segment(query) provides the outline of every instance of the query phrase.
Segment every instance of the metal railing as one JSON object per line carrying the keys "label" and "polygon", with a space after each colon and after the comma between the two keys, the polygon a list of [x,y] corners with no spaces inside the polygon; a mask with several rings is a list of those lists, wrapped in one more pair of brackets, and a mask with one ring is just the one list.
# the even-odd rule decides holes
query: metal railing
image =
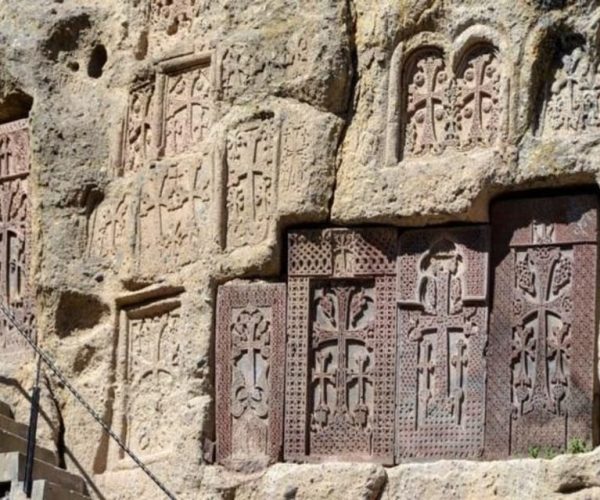
{"label": "metal railing", "polygon": [[36,381],[33,391],[29,433],[28,438],[26,469],[26,478],[23,490],[30,499],[32,486],[33,461],[35,450],[37,419],[39,407],[39,378],[41,361],[47,366],[61,383],[66,387],[73,396],[102,428],[105,432],[163,492],[169,499],[176,500],[175,496],[148,468],[121,439],[111,429],[71,383],[56,365],[50,356],[43,350],[37,344],[13,316],[5,305],[0,300],[0,310],[16,330],[34,350],[38,357],[38,364],[36,374]]}

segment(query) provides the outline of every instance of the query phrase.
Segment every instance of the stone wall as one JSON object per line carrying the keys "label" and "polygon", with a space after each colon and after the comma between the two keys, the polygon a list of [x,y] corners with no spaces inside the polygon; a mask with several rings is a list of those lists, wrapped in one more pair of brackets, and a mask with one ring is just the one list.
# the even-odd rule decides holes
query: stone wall
{"label": "stone wall", "polygon": [[[246,477],[211,465],[215,435],[215,313],[218,285],[236,279],[274,281],[285,274],[287,229],[301,226],[379,224],[402,227],[458,222],[487,223],[491,199],[510,192],[561,187],[560,193],[594,192],[600,167],[598,151],[600,117],[598,12],[593,1],[394,0],[253,0],[21,0],[0,6],[0,121],[9,122],[28,117],[31,147],[28,195],[30,206],[30,279],[39,342],[110,425],[179,498],[296,498],[324,498],[333,493],[360,498],[412,497],[427,486],[433,495],[513,496],[526,470],[522,490],[537,496],[598,487],[594,472],[597,454],[535,462],[407,464],[387,470],[375,465],[278,465]],[[161,498],[160,492],[108,438],[50,373],[44,380],[42,440],[56,448],[69,469],[85,475],[98,498]],[[34,366],[28,350],[7,345],[0,357],[0,397],[14,406],[20,421],[28,417],[27,392],[33,380]]]}

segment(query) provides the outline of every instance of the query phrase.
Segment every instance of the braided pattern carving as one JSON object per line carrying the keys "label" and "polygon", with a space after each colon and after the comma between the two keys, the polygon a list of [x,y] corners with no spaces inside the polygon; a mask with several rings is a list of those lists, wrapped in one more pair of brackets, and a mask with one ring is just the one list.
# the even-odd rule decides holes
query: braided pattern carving
{"label": "braided pattern carving", "polygon": [[593,358],[589,353],[594,352],[595,320],[590,311],[595,310],[596,245],[592,233],[596,227],[596,201],[592,196],[531,199],[499,203],[495,208],[492,220],[497,243],[494,249],[496,268],[494,299],[489,347],[488,409],[486,419],[486,455],[491,458],[504,457],[512,453],[525,453],[532,445],[564,449],[570,439],[576,437],[591,442],[594,366]]}
{"label": "braided pattern carving", "polygon": [[396,455],[399,460],[406,458],[478,458],[483,452],[485,405],[485,370],[484,351],[487,339],[487,320],[488,308],[486,290],[477,300],[468,296],[478,273],[480,282],[486,282],[489,235],[486,227],[406,231],[400,238],[398,273],[399,316]]}

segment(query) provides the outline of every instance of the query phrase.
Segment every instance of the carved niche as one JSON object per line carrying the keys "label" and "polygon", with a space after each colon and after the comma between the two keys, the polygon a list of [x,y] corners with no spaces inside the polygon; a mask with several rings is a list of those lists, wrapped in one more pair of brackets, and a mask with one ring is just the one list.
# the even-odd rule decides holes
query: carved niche
{"label": "carved niche", "polygon": [[447,150],[465,151],[478,147],[489,147],[495,145],[501,134],[501,117],[506,104],[502,98],[504,82],[496,48],[488,44],[478,44],[468,50],[453,70],[446,54],[435,46],[416,50],[407,60],[403,73],[402,106],[403,125],[401,145],[402,157],[407,158],[441,154]]}
{"label": "carved niche", "polygon": [[396,230],[374,228],[353,230],[339,229],[296,231],[289,234],[288,287],[288,320],[286,356],[285,460],[315,460],[324,459],[373,460],[388,464],[393,463],[394,421],[394,390],[396,334],[395,273]]}
{"label": "carved niche", "polygon": [[123,125],[120,154],[119,174],[121,175],[142,170],[159,158],[172,158],[185,153],[199,152],[201,145],[206,139],[214,118],[214,77],[210,51],[205,53],[174,57],[157,63],[156,72],[151,79],[133,86],[130,93],[127,113]]}
{"label": "carved niche", "polygon": [[[26,328],[30,334],[35,335],[32,327],[34,319],[34,299],[29,280],[30,258],[31,253],[30,246],[31,229],[30,224],[30,209],[28,179],[30,170],[30,150],[28,120],[20,120],[0,125],[0,295],[0,299],[18,322]],[[27,345],[11,324],[0,314],[0,354],[25,349]]]}
{"label": "carved niche", "polygon": [[144,167],[147,159],[153,159],[156,155],[156,138],[157,130],[155,116],[155,81],[140,83],[131,89],[127,112],[123,125],[121,145],[121,173],[137,172]]}
{"label": "carved niche", "polygon": [[226,239],[224,247],[235,248],[246,245],[258,244],[267,238],[277,204],[277,192],[279,164],[280,123],[274,118],[254,120],[241,124],[236,128],[228,131],[226,140],[225,169],[227,174],[226,193]]}
{"label": "carved niche", "polygon": [[595,368],[594,362],[596,322],[597,224],[597,200],[595,196],[565,196],[549,198],[537,198],[500,202],[493,209],[495,284],[488,353],[488,390],[486,424],[486,452],[491,458],[525,453],[533,446],[564,450],[571,439],[576,438],[592,443]]}
{"label": "carved niche", "polygon": [[235,467],[262,466],[279,459],[281,455],[283,431],[283,393],[284,385],[286,289],[285,284],[236,284],[219,287],[217,310],[217,361],[216,366],[217,406],[217,458],[219,462]]}
{"label": "carved niche", "polygon": [[398,270],[399,329],[398,346],[396,455],[398,461],[408,458],[476,458],[482,456],[484,440],[486,369],[484,352],[487,341],[489,231],[487,227],[476,227],[411,230],[400,234]]}
{"label": "carved niche", "polygon": [[204,54],[178,58],[163,62],[160,66],[161,76],[158,83],[161,87],[162,100],[160,112],[161,133],[159,149],[161,156],[170,157],[186,152],[198,145],[207,138],[208,131],[213,121],[213,81],[210,52]]}
{"label": "carved niche", "polygon": [[542,118],[543,134],[561,134],[569,132],[573,133],[591,130],[597,130],[600,126],[600,71],[597,64],[590,56],[587,50],[583,47],[574,47],[573,49],[562,54],[559,64],[554,68],[554,75],[549,81],[546,90],[544,113]]}
{"label": "carved niche", "polygon": [[[151,287],[120,297],[117,301],[119,316],[117,334],[116,374],[117,388],[114,399],[113,416],[114,428],[123,441],[144,461],[152,461],[174,452],[172,434],[177,396],[176,392],[180,386],[181,357],[178,333],[182,327],[180,308],[181,302],[179,295],[184,289],[178,287]],[[109,468],[129,467],[136,465],[111,441],[109,445]]]}

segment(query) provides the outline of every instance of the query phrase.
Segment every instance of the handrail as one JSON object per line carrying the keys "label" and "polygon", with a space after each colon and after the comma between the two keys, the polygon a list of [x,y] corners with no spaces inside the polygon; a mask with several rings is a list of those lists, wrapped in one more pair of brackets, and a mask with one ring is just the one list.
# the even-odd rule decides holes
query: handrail
{"label": "handrail", "polygon": [[34,342],[30,336],[0,300],[0,310],[6,317],[18,332],[33,349],[64,386],[70,391],[73,396],[84,408],[102,428],[117,444],[164,493],[170,500],[176,500],[176,497],[167,488],[148,468],[134,453],[110,428],[71,383],[56,365],[50,356]]}

